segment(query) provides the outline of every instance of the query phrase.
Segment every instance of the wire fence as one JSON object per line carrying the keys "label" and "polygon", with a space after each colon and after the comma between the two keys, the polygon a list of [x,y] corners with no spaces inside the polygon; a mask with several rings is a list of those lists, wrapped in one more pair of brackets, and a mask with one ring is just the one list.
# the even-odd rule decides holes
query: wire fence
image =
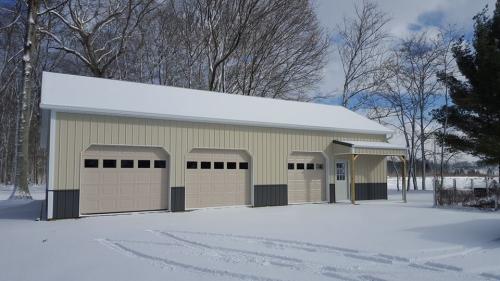
{"label": "wire fence", "polygon": [[484,209],[491,209],[498,210],[500,194],[500,187],[497,181],[492,178],[484,177],[486,178],[473,178],[466,181],[466,184],[458,188],[456,180],[454,178],[451,185],[446,183],[440,188],[441,185],[439,180],[435,180],[435,187],[438,187],[437,192],[437,204],[440,206],[454,206],[470,207]]}

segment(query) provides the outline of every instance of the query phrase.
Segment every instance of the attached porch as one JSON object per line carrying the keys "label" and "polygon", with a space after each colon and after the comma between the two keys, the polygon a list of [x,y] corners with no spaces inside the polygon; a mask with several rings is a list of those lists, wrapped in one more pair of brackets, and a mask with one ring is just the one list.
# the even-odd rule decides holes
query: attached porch
{"label": "attached porch", "polygon": [[362,141],[343,141],[333,140],[335,164],[335,186],[338,199],[348,199],[353,205],[358,200],[364,200],[387,199],[387,176],[386,157],[394,156],[400,159],[403,165],[403,178],[402,201],[406,203],[406,180],[405,182],[406,166],[407,148],[403,146],[391,144],[386,142]]}

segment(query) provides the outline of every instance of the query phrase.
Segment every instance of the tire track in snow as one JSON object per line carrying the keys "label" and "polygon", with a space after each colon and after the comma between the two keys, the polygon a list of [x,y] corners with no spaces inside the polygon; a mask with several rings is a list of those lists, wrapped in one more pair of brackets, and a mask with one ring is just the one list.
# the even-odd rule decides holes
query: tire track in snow
{"label": "tire track in snow", "polygon": [[433,268],[418,264],[412,263],[411,263],[407,266],[415,268],[420,269],[431,271],[437,272],[441,272],[443,271],[436,268]]}
{"label": "tire track in snow", "polygon": [[332,266],[325,266],[320,269],[322,270],[321,274],[327,277],[339,280],[350,281],[357,281],[359,280],[352,277],[345,276],[339,273],[340,270],[339,269]]}
{"label": "tire track in snow", "polygon": [[[357,250],[327,245],[291,240],[277,239],[254,236],[240,235],[220,234],[216,233],[200,232],[178,231],[168,231],[169,235],[174,235],[170,232],[179,233],[199,235],[218,236],[250,240],[265,241],[263,245],[275,244],[275,242],[283,243],[282,248],[290,248],[288,244],[301,245],[305,245],[309,247],[316,247],[315,251],[324,252],[324,249],[334,250],[332,251],[336,253],[342,252],[344,256],[355,259],[366,261],[370,261],[378,263],[388,264],[392,264],[392,260],[395,259],[403,260],[407,261],[407,259],[391,255],[392,259],[387,258],[387,255],[379,254],[375,256],[371,255],[366,255],[362,254]],[[154,231],[157,232],[166,234],[168,232]],[[297,249],[297,247],[293,247],[293,249]],[[305,251],[311,252],[309,249]]]}
{"label": "tire track in snow", "polygon": [[300,265],[303,265],[303,260],[298,259],[279,255],[267,254],[267,253],[252,251],[236,249],[225,247],[213,246],[199,242],[189,240],[167,232],[151,230],[146,230],[149,232],[176,240],[187,244],[193,246],[202,247],[200,248],[206,249],[225,252],[236,253],[245,255],[249,255],[253,257],[252,261],[256,261],[255,257],[259,258],[262,257],[266,257],[271,259],[280,260],[280,262],[272,261],[267,261],[271,264],[278,266],[296,269],[297,270],[301,269]]}
{"label": "tire track in snow", "polygon": [[377,277],[369,275],[361,275],[363,276],[359,276],[364,280],[371,281],[386,281],[388,280]]}
{"label": "tire track in snow", "polygon": [[398,256],[383,254],[378,253],[380,254],[377,254],[378,256],[395,261],[404,262],[409,262],[411,261],[407,258]]}
{"label": "tire track in snow", "polygon": [[461,246],[461,250],[445,254],[431,256],[418,259],[418,261],[428,261],[439,260],[456,257],[459,256],[466,256],[470,254],[475,252],[480,251],[484,248],[480,247],[476,247],[465,249]]}
{"label": "tire track in snow", "polygon": [[[428,261],[423,264],[412,262],[408,259],[403,257],[392,255],[388,255],[381,253],[374,254],[362,253],[360,251],[352,249],[314,243],[291,240],[279,239],[255,236],[242,235],[224,234],[205,232],[179,231],[169,231],[170,235],[176,236],[170,233],[176,233],[191,234],[195,235],[242,239],[242,240],[262,242],[266,247],[270,244],[281,243],[281,248],[289,248],[289,245],[307,246],[305,247],[315,248],[315,251],[324,252],[324,249],[328,249],[330,253],[332,252],[337,253],[341,252],[343,256],[363,261],[373,262],[383,264],[393,265],[397,264],[423,270],[437,272],[449,271],[458,272],[463,272],[462,268],[450,265]],[[447,250],[452,249],[459,249],[459,247],[455,247],[451,248],[447,248]],[[164,231],[155,231],[161,233],[168,233]]]}
{"label": "tire track in snow", "polygon": [[361,260],[369,261],[386,264],[392,264],[392,261],[384,258],[380,258],[369,256],[360,255],[356,254],[344,254],[344,256],[353,258]]}
{"label": "tire track in snow", "polygon": [[458,272],[462,272],[463,270],[462,268],[450,265],[440,263],[432,262],[427,262],[423,264],[430,267],[432,267],[440,269],[452,271]]}
{"label": "tire track in snow", "polygon": [[231,238],[246,239],[266,242],[271,244],[277,242],[288,244],[297,245],[302,247],[311,248],[324,252],[324,249],[327,249],[331,251],[340,252],[355,253],[359,253],[358,250],[341,247],[334,246],[301,241],[280,239],[276,238],[271,238],[255,236],[225,234],[206,232],[179,231],[169,231],[169,232],[190,234],[201,235],[206,235],[222,237]]}
{"label": "tire track in snow", "polygon": [[[338,273],[338,269],[331,266],[325,266],[323,265],[305,261],[297,258],[293,258],[285,256],[268,254],[262,252],[242,250],[224,247],[213,246],[183,238],[166,231],[146,230],[149,232],[189,244],[189,245],[201,247],[206,249],[215,250],[235,252],[245,255],[263,256],[276,259],[283,259],[288,262],[292,261],[298,263],[298,265],[287,263],[277,263],[269,260],[269,264],[284,267],[288,267],[297,270],[311,269],[313,274],[314,273],[322,275],[332,278],[342,280],[351,281],[353,280],[360,281],[352,277],[348,277]],[[346,256],[365,261],[374,261],[371,257],[349,256],[352,254],[343,254]],[[379,263],[381,259],[374,258]],[[390,263],[390,261],[386,261],[385,264]]]}
{"label": "tire track in snow", "polygon": [[233,272],[225,270],[221,270],[208,268],[187,264],[179,262],[165,258],[154,256],[142,253],[125,246],[118,242],[113,241],[108,239],[95,239],[100,243],[105,246],[118,252],[119,253],[129,257],[137,258],[146,260],[155,264],[161,264],[167,266],[172,269],[181,268],[192,272],[205,274],[209,274],[217,276],[228,277],[234,278],[240,280],[269,281],[284,281],[286,280],[270,278],[254,275]]}
{"label": "tire track in snow", "polygon": [[[236,262],[251,262],[261,266],[269,266],[289,270],[298,270],[304,273],[308,272],[336,280],[357,281],[366,280],[387,281],[377,276],[382,272],[389,273],[393,270],[389,268],[394,267],[395,273],[400,271],[396,268],[410,267],[419,270],[437,273],[436,278],[440,275],[463,273],[463,269],[455,266],[433,262],[428,260],[424,263],[398,256],[376,253],[361,252],[357,250],[315,243],[255,236],[204,232],[145,230],[151,233],[168,238],[169,242],[156,242],[100,239],[101,243],[125,255],[148,260],[153,263],[163,267],[180,268],[189,271],[229,277],[241,280],[278,280],[257,275],[233,272],[178,262],[139,251],[127,247],[126,243],[141,243],[168,247],[175,246],[190,248],[196,252],[187,254],[192,255],[198,252],[212,253],[223,262],[231,263]],[[363,262],[372,262],[389,267],[379,272],[357,268],[338,268],[315,261],[310,261],[293,257],[301,253],[295,251],[292,257],[284,255],[213,245],[201,242],[196,237],[197,235],[209,237],[216,237],[230,239],[236,242],[241,241],[251,243],[260,243],[263,247],[267,248],[308,252],[310,253],[319,252],[330,254],[334,256],[354,259]],[[500,281],[497,275],[485,273],[474,275],[473,279],[480,277]],[[375,265],[365,264],[371,267]],[[188,236],[182,235],[177,234],[188,234]]]}

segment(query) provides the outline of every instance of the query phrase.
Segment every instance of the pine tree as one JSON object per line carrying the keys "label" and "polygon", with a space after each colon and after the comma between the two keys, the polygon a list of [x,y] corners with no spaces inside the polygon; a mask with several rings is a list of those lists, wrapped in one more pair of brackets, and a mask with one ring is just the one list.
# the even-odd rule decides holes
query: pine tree
{"label": "pine tree", "polygon": [[451,150],[469,153],[482,159],[485,163],[494,164],[500,164],[500,29],[500,0],[497,0],[495,12],[492,17],[487,16],[488,9],[486,8],[475,17],[474,34],[472,45],[465,42],[463,38],[454,45],[453,51],[459,70],[463,77],[459,78],[446,73],[439,75],[440,80],[449,88],[453,105],[445,106],[436,112],[436,116],[439,122],[443,124],[447,123],[451,130],[445,134],[441,133],[439,136]]}

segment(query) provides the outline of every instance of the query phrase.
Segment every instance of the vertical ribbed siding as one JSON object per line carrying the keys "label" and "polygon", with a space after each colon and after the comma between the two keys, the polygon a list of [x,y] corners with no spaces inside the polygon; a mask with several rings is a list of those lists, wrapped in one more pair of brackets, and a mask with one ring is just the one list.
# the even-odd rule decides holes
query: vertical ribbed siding
{"label": "vertical ribbed siding", "polygon": [[[334,157],[332,140],[384,140],[384,135],[351,134],[313,131],[242,126],[198,123],[174,121],[78,114],[61,113],[57,114],[57,124],[55,176],[55,189],[79,189],[79,172],[81,152],[93,144],[159,146],[169,152],[171,160],[171,173],[170,186],[184,186],[184,165],[186,154],[194,148],[239,149],[248,151],[252,158],[252,165],[255,185],[264,184],[287,184],[287,169],[288,155],[293,151],[324,152],[329,159],[329,165],[330,183],[334,183]],[[361,161],[365,156],[361,156],[357,165],[360,172],[369,174],[360,176],[359,182],[385,182],[385,162],[384,157],[374,156],[367,156],[366,165]],[[373,172],[373,165],[377,166]]]}

